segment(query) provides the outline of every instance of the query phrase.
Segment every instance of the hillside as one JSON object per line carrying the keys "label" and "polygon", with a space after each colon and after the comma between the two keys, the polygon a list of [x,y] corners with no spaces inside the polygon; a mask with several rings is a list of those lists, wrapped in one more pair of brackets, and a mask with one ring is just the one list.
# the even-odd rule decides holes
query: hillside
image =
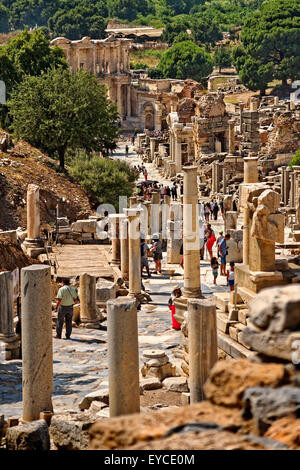
{"label": "hillside", "polygon": [[[72,221],[88,216],[91,211],[89,200],[85,191],[66,174],[58,173],[57,169],[56,162],[48,157],[37,149],[32,147],[24,141],[20,141],[12,144],[6,152],[0,151],[0,229],[3,230],[15,229],[20,226],[26,229],[26,192],[28,184],[37,184],[40,188],[41,223],[55,223],[56,205],[64,197],[65,201],[62,216],[66,216]],[[0,129],[0,136],[4,133]]]}

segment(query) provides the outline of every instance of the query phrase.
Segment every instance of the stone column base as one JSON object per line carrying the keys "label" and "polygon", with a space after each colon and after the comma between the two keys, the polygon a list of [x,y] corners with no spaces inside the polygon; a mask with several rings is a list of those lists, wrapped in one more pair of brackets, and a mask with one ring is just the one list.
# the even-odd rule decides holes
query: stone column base
{"label": "stone column base", "polygon": [[41,254],[45,253],[44,242],[41,238],[34,239],[30,239],[26,238],[21,247],[24,253],[28,256],[34,258],[36,258]]}
{"label": "stone column base", "polygon": [[4,351],[5,351],[4,355],[4,359],[7,361],[16,359],[20,359],[21,357],[20,344],[21,346],[20,340],[17,339],[16,335],[9,336],[1,335],[0,334],[0,339],[4,344]]}

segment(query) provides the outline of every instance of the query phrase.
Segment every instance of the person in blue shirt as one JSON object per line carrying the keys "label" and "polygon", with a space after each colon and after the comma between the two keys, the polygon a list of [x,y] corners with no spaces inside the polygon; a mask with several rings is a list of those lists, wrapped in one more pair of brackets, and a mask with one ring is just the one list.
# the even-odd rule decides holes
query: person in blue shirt
{"label": "person in blue shirt", "polygon": [[230,235],[226,233],[225,238],[221,238],[218,243],[218,255],[220,258],[221,262],[220,271],[220,275],[223,276],[227,276],[226,269],[226,257],[228,253],[227,252],[227,241],[230,240]]}

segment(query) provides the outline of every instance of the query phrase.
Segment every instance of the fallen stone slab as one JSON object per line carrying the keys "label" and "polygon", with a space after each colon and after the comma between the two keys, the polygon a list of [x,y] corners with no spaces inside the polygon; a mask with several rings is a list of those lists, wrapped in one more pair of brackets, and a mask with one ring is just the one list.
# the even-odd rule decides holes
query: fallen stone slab
{"label": "fallen stone slab", "polygon": [[284,417],[272,423],[267,432],[264,436],[275,439],[285,444],[290,448],[295,449],[300,449],[300,422],[299,418],[288,417]]}
{"label": "fallen stone slab", "polygon": [[244,393],[247,388],[254,387],[278,387],[292,382],[292,378],[290,374],[285,368],[283,364],[268,363],[268,364],[250,362],[244,359],[234,361],[233,366],[229,368],[227,361],[221,361],[215,364],[206,383],[205,382],[204,389],[206,398],[217,405],[228,406],[242,406]]}
{"label": "fallen stone slab", "polygon": [[109,406],[109,389],[107,388],[105,389],[99,389],[92,392],[85,396],[79,404],[79,409],[82,411],[90,408],[91,405],[93,401],[97,401],[105,403]]}
{"label": "fallen stone slab", "polygon": [[84,450],[88,448],[89,440],[88,430],[93,423],[97,420],[95,413],[88,412],[86,411],[81,413],[79,412],[69,411],[60,415],[54,415],[51,420],[51,424],[49,430],[53,443],[58,450]]}
{"label": "fallen stone slab", "polygon": [[19,450],[42,451],[50,450],[50,439],[49,432],[47,424],[45,420],[39,420],[28,423],[21,424],[7,429],[6,438],[6,444],[7,450]]}
{"label": "fallen stone slab", "polygon": [[163,381],[163,385],[167,390],[175,392],[188,392],[188,387],[187,378],[183,377],[169,377],[171,378],[167,378]]}
{"label": "fallen stone slab", "polygon": [[243,416],[246,418],[254,418],[258,431],[262,436],[268,429],[274,420],[289,416],[299,417],[300,409],[300,389],[295,387],[283,387],[276,389],[269,387],[253,387],[247,389],[244,394],[243,401]]}
{"label": "fallen stone slab", "polygon": [[300,307],[300,290],[298,285],[288,285],[286,286],[276,287],[265,289],[254,298],[250,304],[249,311],[251,322],[257,327],[275,333],[279,333],[285,330],[297,330],[300,326],[300,317],[299,313]]}
{"label": "fallen stone slab", "polygon": [[157,389],[162,388],[162,385],[159,379],[157,378],[152,377],[150,378],[146,378],[141,380],[140,382],[140,386],[142,387],[144,391],[147,390],[153,390]]}

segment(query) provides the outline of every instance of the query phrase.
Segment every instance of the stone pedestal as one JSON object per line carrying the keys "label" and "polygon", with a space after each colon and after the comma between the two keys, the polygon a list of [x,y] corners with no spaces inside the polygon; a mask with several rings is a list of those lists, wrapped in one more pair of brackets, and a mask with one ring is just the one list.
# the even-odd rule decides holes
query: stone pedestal
{"label": "stone pedestal", "polygon": [[87,327],[92,327],[99,326],[100,319],[99,314],[96,303],[96,277],[93,276],[86,273],[80,275],[80,322]]}
{"label": "stone pedestal", "polygon": [[128,298],[119,298],[107,302],[108,317],[108,363],[109,385],[109,401],[110,417],[138,413],[140,409],[139,370],[138,338],[137,311],[136,300]]}
{"label": "stone pedestal", "polygon": [[129,207],[132,208],[133,208],[137,206],[137,197],[133,196],[134,197],[130,197],[129,200]]}
{"label": "stone pedestal", "polygon": [[5,346],[5,360],[19,359],[20,355],[20,342],[17,338],[14,329],[14,316],[13,293],[13,278],[12,273],[8,272],[2,272],[0,275],[0,341],[4,342]]}
{"label": "stone pedestal", "polygon": [[23,415],[22,420],[26,422],[38,420],[41,412],[46,411],[53,412],[52,400],[53,380],[52,326],[51,295],[51,271],[50,267],[41,265],[32,265],[21,270],[22,321],[22,368],[23,404]]}
{"label": "stone pedestal", "polygon": [[121,274],[124,281],[128,281],[129,279],[129,251],[128,230],[128,220],[125,215],[120,221],[120,242],[121,264]]}
{"label": "stone pedestal", "polygon": [[238,213],[235,211],[227,211],[225,214],[224,229],[225,233],[228,233],[230,229],[231,230],[236,230],[237,226]]}
{"label": "stone pedestal", "polygon": [[141,292],[141,261],[140,238],[140,232],[139,211],[135,209],[125,209],[124,211],[129,221],[128,225],[129,247],[129,296],[138,296]]}
{"label": "stone pedestal", "polygon": [[258,181],[258,166],[257,168],[258,162],[258,158],[248,157],[249,158],[244,158],[244,183],[257,183]]}
{"label": "stone pedestal", "polygon": [[191,403],[195,403],[206,399],[205,398],[203,387],[213,366],[217,361],[218,357],[217,352],[217,337],[216,314],[216,305],[209,300],[205,299],[193,299],[188,301],[188,333],[189,355],[189,379]]}

